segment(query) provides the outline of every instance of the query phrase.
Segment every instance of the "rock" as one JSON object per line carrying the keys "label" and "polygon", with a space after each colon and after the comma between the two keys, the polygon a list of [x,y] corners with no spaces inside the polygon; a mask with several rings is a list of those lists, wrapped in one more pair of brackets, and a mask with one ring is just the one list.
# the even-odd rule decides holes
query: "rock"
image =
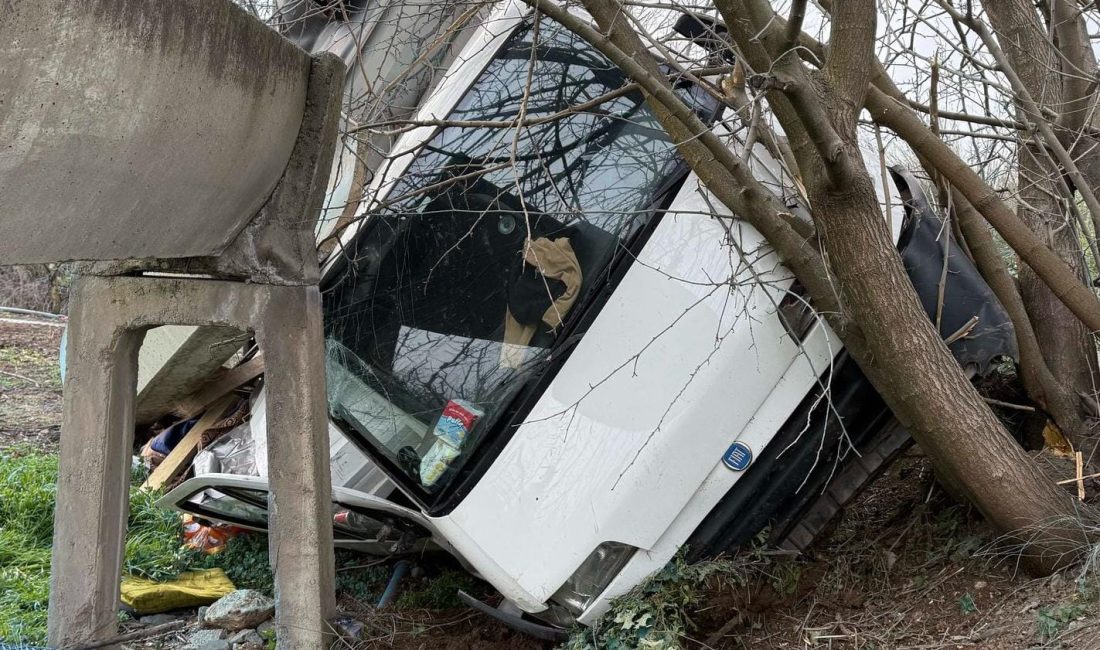
{"label": "rock", "polygon": [[180,617],[164,613],[142,616],[137,621],[143,626],[153,626],[160,625],[180,620]]}
{"label": "rock", "polygon": [[264,646],[264,640],[255,630],[242,630],[229,639],[233,650],[263,650]]}
{"label": "rock", "polygon": [[231,592],[208,607],[203,617],[203,624],[209,627],[219,628],[231,631],[241,630],[254,627],[271,617],[276,606],[272,599],[255,590],[244,589]]}
{"label": "rock", "polygon": [[231,646],[225,641],[226,631],[221,629],[201,629],[192,633],[189,638],[184,650],[229,650]]}
{"label": "rock", "polygon": [[197,621],[200,626],[203,625],[204,621],[205,613],[208,608],[207,606],[199,606],[197,612]]}
{"label": "rock", "polygon": [[246,636],[252,633],[255,633],[255,631],[251,629],[243,629],[234,633],[227,638],[228,642],[232,644],[237,643],[243,641]]}

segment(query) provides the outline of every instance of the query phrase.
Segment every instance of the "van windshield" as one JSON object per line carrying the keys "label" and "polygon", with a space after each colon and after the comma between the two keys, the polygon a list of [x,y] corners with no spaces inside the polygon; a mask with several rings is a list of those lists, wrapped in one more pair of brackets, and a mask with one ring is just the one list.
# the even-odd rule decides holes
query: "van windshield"
{"label": "van windshield", "polygon": [[[369,218],[325,286],[327,375],[330,415],[339,425],[383,457],[412,494],[429,501],[449,483],[498,422],[519,390],[547,368],[550,354],[607,277],[609,265],[652,216],[655,201],[683,171],[677,152],[637,91],[628,86],[621,72],[577,37],[549,20],[520,26],[469,89],[443,125],[425,145]],[[500,127],[523,117],[522,128]]]}

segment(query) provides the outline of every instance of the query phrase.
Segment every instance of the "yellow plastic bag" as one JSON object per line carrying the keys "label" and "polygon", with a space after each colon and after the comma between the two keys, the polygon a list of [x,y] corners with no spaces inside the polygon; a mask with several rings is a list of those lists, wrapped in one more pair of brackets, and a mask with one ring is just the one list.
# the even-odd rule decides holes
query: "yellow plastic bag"
{"label": "yellow plastic bag", "polygon": [[235,590],[235,586],[221,568],[215,568],[182,573],[173,581],[159,582],[132,576],[123,577],[121,584],[121,601],[139,614],[153,614],[183,608],[209,604]]}

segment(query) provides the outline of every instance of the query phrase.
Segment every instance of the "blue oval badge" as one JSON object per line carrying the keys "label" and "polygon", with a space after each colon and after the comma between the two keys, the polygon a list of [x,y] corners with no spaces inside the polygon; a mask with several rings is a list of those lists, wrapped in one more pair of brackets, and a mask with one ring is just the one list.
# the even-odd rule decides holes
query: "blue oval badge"
{"label": "blue oval badge", "polygon": [[753,459],[753,451],[745,444],[739,441],[733,443],[727,450],[722,459],[724,464],[730,469],[734,471],[742,471],[748,468]]}

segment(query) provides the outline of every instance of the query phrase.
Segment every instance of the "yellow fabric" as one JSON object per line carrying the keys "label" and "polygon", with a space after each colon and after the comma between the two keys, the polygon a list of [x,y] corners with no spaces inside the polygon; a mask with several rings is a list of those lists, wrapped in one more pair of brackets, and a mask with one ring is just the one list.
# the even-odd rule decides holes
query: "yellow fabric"
{"label": "yellow fabric", "polygon": [[182,573],[174,581],[158,582],[132,576],[125,576],[122,580],[120,589],[122,602],[140,614],[152,614],[177,609],[209,604],[235,590],[235,586],[221,568],[216,568]]}
{"label": "yellow fabric", "polygon": [[[525,242],[524,261],[536,268],[544,277],[561,281],[565,284],[565,291],[549,306],[541,320],[553,330],[560,326],[577,298],[582,282],[582,273],[579,262],[568,238],[563,237],[558,239],[538,238]],[[519,368],[522,363],[525,347],[534,336],[536,329],[534,325],[526,326],[520,323],[506,309],[504,343],[501,354],[501,367]]]}

